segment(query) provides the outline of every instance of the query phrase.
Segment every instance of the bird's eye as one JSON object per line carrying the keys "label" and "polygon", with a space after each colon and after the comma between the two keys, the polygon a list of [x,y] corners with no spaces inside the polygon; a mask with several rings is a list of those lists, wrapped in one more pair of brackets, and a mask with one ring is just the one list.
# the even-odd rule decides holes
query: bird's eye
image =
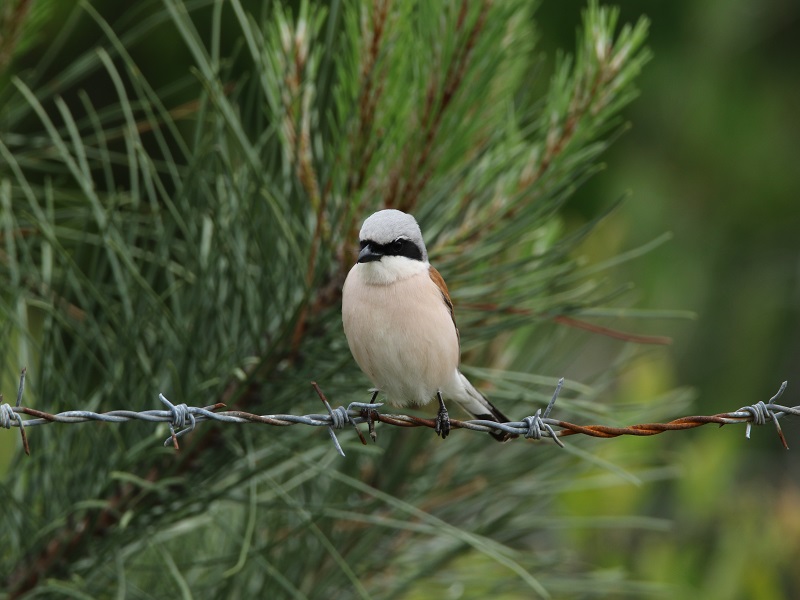
{"label": "bird's eye", "polygon": [[399,249],[403,247],[405,240],[401,238],[398,238],[392,242],[392,247],[395,249]]}

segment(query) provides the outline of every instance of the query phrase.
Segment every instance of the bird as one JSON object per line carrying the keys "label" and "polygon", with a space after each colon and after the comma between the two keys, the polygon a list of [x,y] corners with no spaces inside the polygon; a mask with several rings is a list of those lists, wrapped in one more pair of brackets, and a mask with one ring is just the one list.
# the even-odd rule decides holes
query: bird
{"label": "bird", "polygon": [[[419,225],[413,216],[399,210],[385,209],[374,213],[365,220],[360,230],[358,258],[346,277],[342,292],[342,319],[345,336],[356,363],[373,384],[373,401],[381,391],[390,404],[397,406],[424,405],[437,398],[439,405],[435,426],[436,433],[445,439],[450,431],[450,420],[444,399],[453,401],[475,418],[502,423],[509,422],[508,418],[480,393],[460,371],[460,337],[456,324],[453,303],[442,275],[429,263],[427,251]],[[493,430],[489,433],[500,442],[517,436],[499,430]]]}

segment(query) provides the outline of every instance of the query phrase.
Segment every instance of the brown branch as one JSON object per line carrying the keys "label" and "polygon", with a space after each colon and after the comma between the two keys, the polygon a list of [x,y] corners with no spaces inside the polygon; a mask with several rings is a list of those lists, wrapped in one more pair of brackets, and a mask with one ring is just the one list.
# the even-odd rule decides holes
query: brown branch
{"label": "brown branch", "polygon": [[[373,26],[368,50],[365,54],[361,69],[361,90],[357,102],[359,109],[358,125],[351,130],[350,143],[353,148],[351,156],[358,156],[358,168],[350,173],[345,192],[350,196],[363,186],[368,167],[377,148],[376,143],[369,143],[378,103],[384,92],[384,80],[379,78],[377,66],[387,30],[387,23],[392,0],[373,0]],[[336,250],[339,268],[324,281],[318,285],[313,303],[304,305],[301,309],[292,336],[290,356],[295,356],[305,333],[308,319],[339,301],[346,268],[352,261],[351,240],[356,238],[354,228],[361,216],[357,212],[353,214],[343,211],[336,224],[335,230],[345,233]],[[313,282],[314,270],[321,243],[330,237],[321,235],[324,230],[325,216],[324,212],[333,186],[333,178],[329,178],[321,196],[311,251],[307,267],[306,283],[309,288]],[[336,158],[334,169],[340,164],[341,155]]]}
{"label": "brown branch", "polygon": [[513,315],[529,316],[533,318],[548,318],[556,323],[583,330],[619,340],[641,344],[662,345],[668,345],[672,343],[672,339],[665,336],[653,336],[631,333],[593,324],[588,322],[564,315],[548,316],[530,309],[515,307],[501,307],[495,304],[461,304],[461,308]]}
{"label": "brown branch", "polygon": [[630,333],[593,324],[587,322],[563,315],[557,315],[551,319],[558,324],[565,325],[623,341],[640,344],[663,345],[671,345],[672,339],[666,336],[653,336]]}
{"label": "brown branch", "polygon": [[[620,66],[614,61],[602,62],[589,87],[589,93],[584,92],[586,88],[584,80],[580,79],[575,83],[566,117],[558,134],[551,130],[546,137],[546,150],[535,173],[526,175],[521,178],[518,185],[520,191],[528,188],[539,180],[572,140],[580,123],[587,113],[597,114],[601,107],[593,106],[596,100],[601,97],[599,93],[603,86],[614,78],[619,71]],[[611,57],[611,48],[607,48],[604,57]]]}
{"label": "brown branch", "polygon": [[368,51],[364,55],[364,61],[361,67],[361,91],[357,102],[359,109],[359,116],[358,125],[353,131],[351,142],[353,149],[353,155],[357,157],[358,162],[357,169],[351,172],[347,185],[347,193],[351,194],[361,188],[366,177],[367,170],[376,149],[376,145],[370,143],[371,134],[374,124],[375,114],[378,103],[384,92],[384,82],[378,79],[376,69],[383,44],[388,16],[391,5],[391,0],[373,0],[373,24]]}

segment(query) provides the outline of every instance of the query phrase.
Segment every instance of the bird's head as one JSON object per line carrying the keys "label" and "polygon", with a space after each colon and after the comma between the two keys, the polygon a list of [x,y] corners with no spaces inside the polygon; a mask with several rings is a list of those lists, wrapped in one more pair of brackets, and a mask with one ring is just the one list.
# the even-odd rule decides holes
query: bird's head
{"label": "bird's head", "polygon": [[387,283],[410,276],[428,268],[428,255],[419,226],[413,216],[398,210],[388,209],[374,213],[366,219],[362,226],[359,236],[360,248],[357,263],[364,265],[371,278]]}

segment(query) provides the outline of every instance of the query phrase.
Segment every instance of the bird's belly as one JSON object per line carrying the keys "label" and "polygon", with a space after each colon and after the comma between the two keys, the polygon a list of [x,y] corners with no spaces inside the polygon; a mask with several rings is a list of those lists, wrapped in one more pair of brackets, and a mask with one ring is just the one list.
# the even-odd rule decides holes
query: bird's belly
{"label": "bird's belly", "polygon": [[353,356],[375,386],[387,395],[387,399],[395,405],[424,404],[431,400],[437,392],[448,385],[456,373],[459,360],[459,343],[454,323],[438,289],[426,273],[386,285],[369,285],[357,278],[348,277],[343,294],[343,324]]}

